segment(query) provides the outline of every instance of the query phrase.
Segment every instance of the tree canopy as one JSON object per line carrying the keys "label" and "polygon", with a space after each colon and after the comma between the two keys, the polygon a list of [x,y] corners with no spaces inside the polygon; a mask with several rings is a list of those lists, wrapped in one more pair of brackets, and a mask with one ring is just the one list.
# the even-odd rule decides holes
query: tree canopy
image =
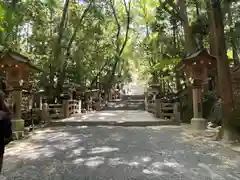
{"label": "tree canopy", "polygon": [[[95,86],[97,82],[101,84],[104,89],[108,89],[117,82],[131,80],[131,70],[133,67],[138,69],[143,79],[157,82],[164,78],[160,74],[164,71],[172,71],[175,64],[188,55],[202,48],[208,48],[213,55],[216,55],[214,40],[214,23],[211,18],[212,10],[212,5],[218,1],[177,0],[179,1],[167,0],[108,0],[104,1],[98,0],[23,0],[13,0],[0,2],[0,50],[11,49],[26,55],[32,59],[33,63],[44,71],[34,79],[36,86],[45,88],[48,93],[55,93],[56,95],[62,92],[62,88],[65,83],[70,84],[78,84],[87,88]],[[239,32],[240,26],[238,22],[240,2],[236,1],[231,1],[223,0],[221,4],[227,55],[231,59],[233,59],[235,64],[239,64]],[[173,79],[174,73],[167,73],[169,78]]]}

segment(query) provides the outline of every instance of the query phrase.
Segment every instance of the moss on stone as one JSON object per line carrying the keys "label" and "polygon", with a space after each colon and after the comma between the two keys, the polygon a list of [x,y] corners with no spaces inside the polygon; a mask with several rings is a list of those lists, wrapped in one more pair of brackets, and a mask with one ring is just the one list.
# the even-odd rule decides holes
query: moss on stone
{"label": "moss on stone", "polygon": [[12,130],[15,131],[24,131],[24,120],[20,119],[21,120],[12,120]]}

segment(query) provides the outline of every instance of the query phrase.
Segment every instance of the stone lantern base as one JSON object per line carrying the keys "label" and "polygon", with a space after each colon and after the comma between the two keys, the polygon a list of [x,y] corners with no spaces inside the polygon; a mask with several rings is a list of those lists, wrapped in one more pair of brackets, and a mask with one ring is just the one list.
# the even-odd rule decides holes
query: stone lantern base
{"label": "stone lantern base", "polygon": [[16,119],[11,121],[12,123],[13,138],[15,139],[19,139],[24,136],[24,120],[22,119]]}
{"label": "stone lantern base", "polygon": [[192,118],[191,120],[191,124],[194,129],[199,130],[205,130],[206,128],[207,120],[203,118]]}

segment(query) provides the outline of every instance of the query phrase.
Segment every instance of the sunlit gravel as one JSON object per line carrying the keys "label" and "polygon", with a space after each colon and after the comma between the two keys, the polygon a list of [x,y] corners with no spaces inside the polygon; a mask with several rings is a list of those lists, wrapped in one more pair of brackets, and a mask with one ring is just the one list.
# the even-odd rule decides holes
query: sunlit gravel
{"label": "sunlit gravel", "polygon": [[48,128],[36,131],[29,139],[15,142],[7,148],[4,161],[3,174],[8,180],[110,180],[185,180],[240,180],[240,155],[219,145],[201,141],[191,142],[184,141],[181,128],[170,128],[172,127],[160,128],[156,127],[136,128],[112,127],[73,127],[68,126],[60,127]]}

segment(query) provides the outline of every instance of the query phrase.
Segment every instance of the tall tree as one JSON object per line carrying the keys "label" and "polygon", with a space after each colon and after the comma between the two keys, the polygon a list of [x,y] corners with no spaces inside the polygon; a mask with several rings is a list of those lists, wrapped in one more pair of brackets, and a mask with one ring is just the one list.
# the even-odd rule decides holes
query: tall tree
{"label": "tall tree", "polygon": [[233,111],[234,109],[234,105],[232,87],[232,83],[230,75],[228,58],[227,55],[225,42],[224,27],[222,15],[222,12],[220,0],[211,0],[212,5],[214,30],[214,34],[216,53],[217,60],[218,78],[219,84],[218,84],[223,106],[223,116],[224,136],[226,138],[233,138],[227,135],[231,135],[228,133],[232,131],[232,129],[231,124]]}

